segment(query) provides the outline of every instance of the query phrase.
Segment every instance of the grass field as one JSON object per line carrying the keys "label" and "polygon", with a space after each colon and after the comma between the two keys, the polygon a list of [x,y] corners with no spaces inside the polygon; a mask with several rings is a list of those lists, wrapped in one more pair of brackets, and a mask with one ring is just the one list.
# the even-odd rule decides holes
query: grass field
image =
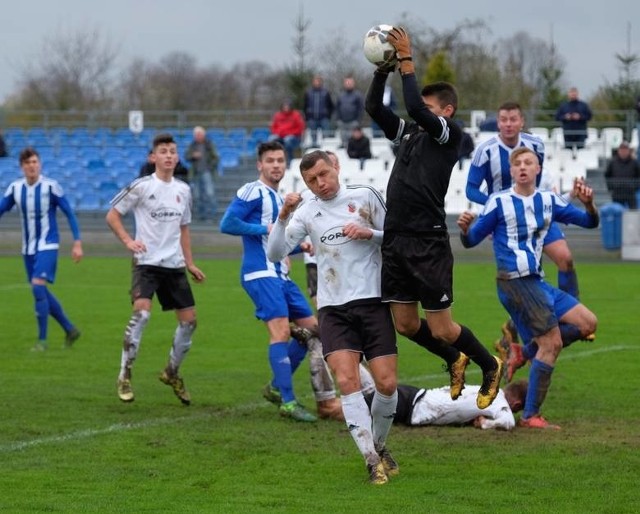
{"label": "grass field", "polygon": [[[143,340],[132,378],[137,400],[131,404],[120,404],[115,391],[123,329],[131,311],[128,301],[129,264],[126,258],[88,258],[78,266],[63,258],[54,291],[84,334],[72,350],[62,350],[63,332],[52,321],[48,353],[30,353],[36,332],[31,295],[19,257],[2,257],[0,399],[0,512],[398,512],[501,512],[618,513],[638,511],[640,460],[640,339],[639,335],[640,275],[637,264],[579,264],[582,300],[600,317],[596,343],[576,343],[561,355],[543,413],[563,428],[558,433],[517,429],[509,433],[450,427],[393,428],[388,445],[401,465],[401,474],[385,487],[368,486],[363,462],[343,424],[325,420],[309,426],[280,418],[273,406],[261,399],[260,390],[269,377],[264,327],[253,318],[251,305],[239,286],[237,260],[206,260],[198,263],[208,276],[207,284],[194,286],[200,323],[182,372],[194,403],[184,408],[156,376],[165,364],[175,324],[173,314],[154,310]],[[495,294],[492,263],[457,265],[455,318],[471,327],[487,346],[493,345],[505,316]],[[401,381],[427,387],[441,386],[448,380],[438,360],[405,340],[400,340],[399,372]],[[302,401],[312,405],[307,368],[303,365],[294,382]],[[467,382],[479,382],[480,374],[472,367]],[[301,280],[302,266],[295,267]]]}

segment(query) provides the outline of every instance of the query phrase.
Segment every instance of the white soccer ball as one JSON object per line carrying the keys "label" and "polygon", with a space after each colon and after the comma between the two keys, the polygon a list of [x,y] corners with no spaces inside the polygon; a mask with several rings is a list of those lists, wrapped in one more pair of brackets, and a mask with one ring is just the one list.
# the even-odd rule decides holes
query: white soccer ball
{"label": "white soccer ball", "polygon": [[397,59],[395,49],[387,40],[388,32],[394,27],[387,24],[381,24],[375,26],[368,30],[364,38],[363,49],[365,57],[373,64],[378,66],[395,63]]}

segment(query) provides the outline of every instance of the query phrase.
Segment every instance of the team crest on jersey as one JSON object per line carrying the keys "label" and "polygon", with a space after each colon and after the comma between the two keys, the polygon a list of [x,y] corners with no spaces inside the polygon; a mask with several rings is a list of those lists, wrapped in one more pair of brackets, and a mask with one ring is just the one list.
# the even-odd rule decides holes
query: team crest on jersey
{"label": "team crest on jersey", "polygon": [[181,202],[180,197],[178,194],[176,197],[176,202],[179,203]]}
{"label": "team crest on jersey", "polygon": [[350,213],[354,213],[356,210],[356,206],[353,202],[349,202],[347,208],[348,206],[348,210]]}

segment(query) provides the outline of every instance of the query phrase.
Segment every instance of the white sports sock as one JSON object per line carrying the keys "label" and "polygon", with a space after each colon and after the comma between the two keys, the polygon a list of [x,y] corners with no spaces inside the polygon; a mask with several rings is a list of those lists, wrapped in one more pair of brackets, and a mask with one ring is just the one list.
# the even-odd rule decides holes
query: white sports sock
{"label": "white sports sock", "polygon": [[195,320],[191,322],[180,322],[175,332],[173,343],[169,358],[169,366],[172,371],[176,373],[189,350],[192,343],[192,335],[196,327],[196,322]]}
{"label": "white sports sock", "polygon": [[145,310],[141,310],[133,312],[125,330],[123,344],[123,348],[121,356],[121,366],[119,376],[119,380],[130,377],[130,371],[133,363],[137,355],[141,340],[143,330],[147,323],[150,317],[150,312]]}
{"label": "white sports sock", "polygon": [[330,400],[336,397],[335,386],[333,379],[324,359],[322,351],[322,344],[319,338],[313,337],[307,341],[309,365],[311,378],[311,384],[316,402]]}
{"label": "white sports sock", "polygon": [[364,395],[371,394],[375,393],[375,383],[371,374],[367,367],[362,364],[359,364],[359,369],[361,389]]}
{"label": "white sports sock", "polygon": [[374,446],[372,431],[372,418],[367,404],[361,391],[358,391],[341,397],[342,403],[342,407],[348,429],[360,452],[363,456],[368,465],[378,462],[379,458]]}
{"label": "white sports sock", "polygon": [[390,397],[382,394],[376,390],[373,397],[371,408],[373,438],[376,449],[381,449],[385,447],[386,439],[392,425],[396,410],[397,402],[397,389]]}

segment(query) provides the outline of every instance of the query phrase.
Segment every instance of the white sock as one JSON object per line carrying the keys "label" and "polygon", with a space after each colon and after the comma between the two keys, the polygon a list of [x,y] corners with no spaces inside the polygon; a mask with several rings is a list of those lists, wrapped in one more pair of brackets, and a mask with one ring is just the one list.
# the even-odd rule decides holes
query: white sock
{"label": "white sock", "polygon": [[324,359],[322,351],[322,344],[319,338],[313,337],[308,340],[307,346],[308,348],[308,355],[312,389],[314,393],[315,402],[330,400],[336,397],[335,386],[333,379]]}
{"label": "white sock", "polygon": [[371,394],[375,393],[375,383],[371,374],[367,367],[362,364],[359,364],[359,369],[361,389],[364,395]]}
{"label": "white sock", "polygon": [[121,356],[121,366],[119,375],[119,379],[129,378],[132,365],[137,355],[141,340],[143,330],[147,323],[150,317],[150,312],[145,310],[134,311],[126,327],[123,342],[123,348]]}
{"label": "white sock", "polygon": [[390,397],[382,394],[376,390],[373,397],[371,408],[373,438],[376,449],[381,449],[385,447],[386,439],[392,425],[396,410],[397,402],[397,389]]}
{"label": "white sock", "polygon": [[195,320],[191,322],[180,322],[175,332],[173,343],[169,358],[169,366],[172,372],[176,373],[189,350],[192,343],[192,335],[196,327],[196,322]]}
{"label": "white sock", "polygon": [[373,464],[378,462],[378,456],[374,446],[372,431],[372,421],[370,412],[361,390],[341,397],[342,403],[342,407],[348,429],[356,445],[368,464]]}

